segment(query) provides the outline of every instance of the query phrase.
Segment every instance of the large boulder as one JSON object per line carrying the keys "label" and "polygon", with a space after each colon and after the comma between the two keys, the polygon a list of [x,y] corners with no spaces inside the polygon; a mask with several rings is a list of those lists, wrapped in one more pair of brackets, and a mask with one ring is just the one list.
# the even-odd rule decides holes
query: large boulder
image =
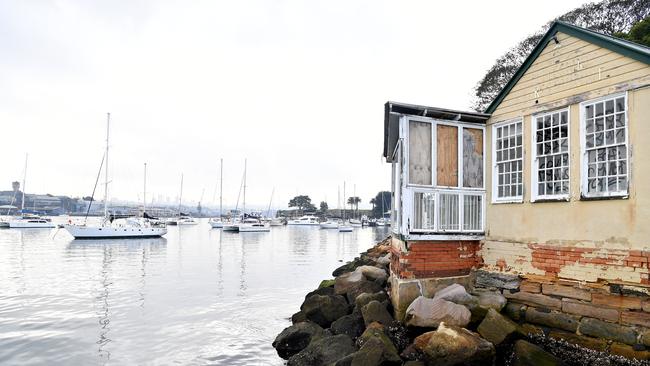
{"label": "large boulder", "polygon": [[312,296],[317,295],[334,295],[335,293],[333,286],[331,287],[320,287],[317,289],[310,292],[305,295],[305,300],[306,300]]}
{"label": "large boulder", "polygon": [[358,352],[355,353],[350,366],[397,366],[402,365],[402,361],[395,348],[385,335],[382,338],[378,337],[373,337],[367,340],[361,347]]}
{"label": "large boulder", "polygon": [[343,316],[348,314],[348,304],[343,296],[335,295],[315,295],[308,298],[301,307],[301,310],[307,319],[325,328],[329,327],[332,322]]}
{"label": "large boulder", "polygon": [[346,335],[341,334],[328,337],[321,338],[312,342],[303,350],[289,358],[286,366],[322,366],[331,364],[355,352],[356,349],[351,338]]}
{"label": "large boulder", "polygon": [[487,314],[479,326],[477,330],[482,337],[496,345],[501,343],[517,331],[518,327],[516,323],[502,315],[493,309],[489,309]]}
{"label": "large boulder", "polygon": [[377,301],[382,302],[389,300],[387,295],[384,291],[380,291],[375,293],[363,293],[357,296],[355,300],[355,307],[360,310],[364,306],[373,300]]}
{"label": "large boulder", "polygon": [[478,306],[486,310],[493,309],[499,312],[506,306],[507,300],[501,293],[497,292],[488,291],[484,291],[479,293],[478,298]]}
{"label": "large boulder", "polygon": [[554,366],[563,364],[559,359],[537,346],[530,343],[524,340],[518,340],[515,344],[514,349],[514,353],[512,361],[512,366]]}
{"label": "large boulder", "polygon": [[434,296],[434,299],[440,299],[445,300],[459,304],[466,304],[472,301],[472,297],[461,284],[453,284],[442,289],[437,291]]}
{"label": "large boulder", "polygon": [[305,312],[299,311],[298,312],[293,314],[291,318],[292,322],[292,324],[296,324],[302,322],[308,321],[304,313]]}
{"label": "large boulder", "polygon": [[373,322],[377,322],[382,324],[387,325],[391,324],[394,320],[391,314],[387,310],[385,305],[375,300],[373,300],[360,309],[364,320],[365,325],[367,326]]}
{"label": "large boulder", "polygon": [[375,282],[367,281],[367,280],[356,284],[350,287],[346,294],[349,303],[354,304],[357,297],[364,293],[374,293],[378,292],[383,291],[383,287],[379,283]]}
{"label": "large boulder", "polygon": [[324,336],[324,330],[317,324],[310,322],[301,322],[286,328],[278,335],[272,344],[281,358],[287,359],[307,347],[311,342]]}
{"label": "large boulder", "polygon": [[386,266],[390,265],[391,259],[391,255],[392,254],[388,253],[383,256],[379,257],[377,260],[377,262],[379,265]]}
{"label": "large boulder", "polygon": [[355,258],[354,260],[343,265],[339,267],[333,271],[332,276],[337,277],[345,273],[354,271],[358,267],[364,265],[373,265],[374,261],[369,258]]}
{"label": "large boulder", "polygon": [[362,272],[358,271],[354,271],[352,272],[348,272],[341,275],[336,278],[334,288],[335,293],[339,295],[343,295],[347,293],[352,287],[361,283],[367,281]]}
{"label": "large boulder", "polygon": [[467,326],[471,319],[471,312],[464,306],[442,299],[431,299],[420,296],[413,301],[406,310],[405,323],[410,326],[425,327],[436,327],[442,322],[451,325],[463,327]]}
{"label": "large boulder", "polygon": [[436,331],[426,333],[416,338],[414,344],[424,355],[424,357],[428,364],[437,366],[468,365],[493,365],[495,356],[495,349],[493,344],[482,338],[477,334],[466,329],[454,326],[448,326],[442,323]]}
{"label": "large boulder", "polygon": [[387,280],[388,276],[387,272],[383,269],[374,266],[364,265],[358,267],[354,272],[360,272],[369,280],[382,282]]}
{"label": "large boulder", "polygon": [[332,323],[330,329],[334,334],[344,334],[349,336],[354,339],[360,336],[363,332],[365,328],[363,317],[358,313],[353,313],[348,315],[343,316]]}

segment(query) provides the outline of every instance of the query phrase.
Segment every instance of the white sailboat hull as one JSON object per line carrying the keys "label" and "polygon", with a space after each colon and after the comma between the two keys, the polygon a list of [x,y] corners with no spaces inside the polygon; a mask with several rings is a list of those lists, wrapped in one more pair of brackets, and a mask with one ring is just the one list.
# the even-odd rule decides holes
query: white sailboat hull
{"label": "white sailboat hull", "polygon": [[222,228],[224,227],[224,223],[219,221],[209,221],[210,226],[213,228]]}
{"label": "white sailboat hull", "polygon": [[342,225],[338,227],[338,231],[341,232],[352,232],[354,227],[346,225]]}
{"label": "white sailboat hull", "polygon": [[268,225],[260,225],[241,224],[239,227],[238,231],[241,233],[246,232],[270,232],[270,226]]}
{"label": "white sailboat hull", "polygon": [[105,226],[99,227],[92,227],[80,225],[64,225],[63,227],[76,239],[93,239],[116,238],[142,238],[161,237],[167,233],[167,229],[164,227],[112,227]]}
{"label": "white sailboat hull", "polygon": [[12,228],[53,228],[57,226],[54,223],[50,222],[39,221],[23,220],[17,220],[15,221],[10,221],[9,223],[9,227]]}
{"label": "white sailboat hull", "polygon": [[335,223],[328,222],[324,222],[326,223],[321,223],[320,226],[321,229],[337,229],[339,228],[339,224],[334,222]]}

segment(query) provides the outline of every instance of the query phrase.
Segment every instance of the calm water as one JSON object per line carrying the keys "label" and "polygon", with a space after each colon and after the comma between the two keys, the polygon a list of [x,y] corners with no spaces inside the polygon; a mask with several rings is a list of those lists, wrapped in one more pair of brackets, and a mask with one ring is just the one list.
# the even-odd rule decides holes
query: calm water
{"label": "calm water", "polygon": [[164,239],[81,241],[72,239],[66,232],[46,229],[0,229],[0,364],[65,364],[69,365],[116,364],[283,365],[270,344],[276,335],[291,322],[287,319],[299,308],[305,293],[316,287],[322,279],[330,278],[333,269],[385,237],[388,232],[386,228],[365,228],[345,233],[306,227],[278,227],[267,233],[233,234],[210,228],[206,221],[190,227],[171,227]]}

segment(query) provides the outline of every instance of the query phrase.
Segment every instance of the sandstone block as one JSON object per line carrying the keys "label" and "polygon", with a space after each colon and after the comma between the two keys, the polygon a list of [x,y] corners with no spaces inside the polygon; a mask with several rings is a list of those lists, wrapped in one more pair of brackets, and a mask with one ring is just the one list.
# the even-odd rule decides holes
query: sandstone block
{"label": "sandstone block", "polygon": [[502,343],[507,338],[517,330],[517,324],[502,315],[493,309],[490,309],[485,317],[477,329],[478,333],[484,338],[495,345]]}
{"label": "sandstone block", "polygon": [[635,296],[626,296],[615,294],[609,294],[594,293],[592,296],[592,304],[605,305],[611,307],[621,308],[626,309],[642,309],[642,298]]}
{"label": "sandstone block", "polygon": [[541,294],[536,294],[524,292],[509,293],[508,291],[504,291],[504,296],[508,299],[514,300],[518,302],[533,306],[550,308],[558,310],[562,308],[562,301],[558,299],[548,296]]}
{"label": "sandstone block", "polygon": [[546,284],[542,284],[542,293],[549,295],[554,295],[558,296],[578,299],[580,300],[591,301],[591,294],[588,290],[582,289],[576,287],[553,284],[548,284],[544,283]]}
{"label": "sandstone block", "polygon": [[636,343],[637,335],[636,331],[632,328],[611,323],[591,318],[583,318],[580,323],[578,331],[581,334],[607,339],[623,343],[632,345]]}
{"label": "sandstone block", "polygon": [[625,324],[638,325],[645,327],[650,328],[650,314],[645,312],[636,311],[623,311],[621,314],[621,322]]}
{"label": "sandstone block", "polygon": [[546,311],[532,307],[528,307],[525,313],[525,318],[527,322],[529,322],[555,328],[566,330],[572,332],[576,332],[578,328],[580,317],[578,316],[566,314],[555,311]]}
{"label": "sandstone block", "polygon": [[617,322],[619,319],[619,311],[615,309],[608,308],[601,306],[578,302],[570,300],[564,299],[562,302],[562,311],[566,313],[580,315],[588,317],[611,321],[612,322]]}
{"label": "sandstone block", "polygon": [[532,293],[540,293],[541,291],[541,284],[537,282],[534,282],[529,280],[526,280],[522,281],[520,286],[519,289],[520,291]]}

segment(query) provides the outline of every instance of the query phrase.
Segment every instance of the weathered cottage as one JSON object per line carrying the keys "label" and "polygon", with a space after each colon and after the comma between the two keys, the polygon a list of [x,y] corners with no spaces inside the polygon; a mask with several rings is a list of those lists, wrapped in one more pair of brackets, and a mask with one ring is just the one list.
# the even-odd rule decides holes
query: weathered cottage
{"label": "weathered cottage", "polygon": [[[574,323],[604,321],[605,327],[590,333],[590,325],[577,332],[611,339],[624,344],[650,343],[650,337],[644,336],[650,324],[650,233],[650,145],[650,73],[650,48],[556,21],[484,114],[462,112],[392,103],[386,103],[384,155],[393,168],[393,301],[399,316],[414,296],[435,292],[440,283],[450,281],[474,284],[474,272],[513,274],[524,278],[516,293],[504,292],[512,301],[575,317]],[[634,337],[612,339],[617,331],[633,332]]]}

